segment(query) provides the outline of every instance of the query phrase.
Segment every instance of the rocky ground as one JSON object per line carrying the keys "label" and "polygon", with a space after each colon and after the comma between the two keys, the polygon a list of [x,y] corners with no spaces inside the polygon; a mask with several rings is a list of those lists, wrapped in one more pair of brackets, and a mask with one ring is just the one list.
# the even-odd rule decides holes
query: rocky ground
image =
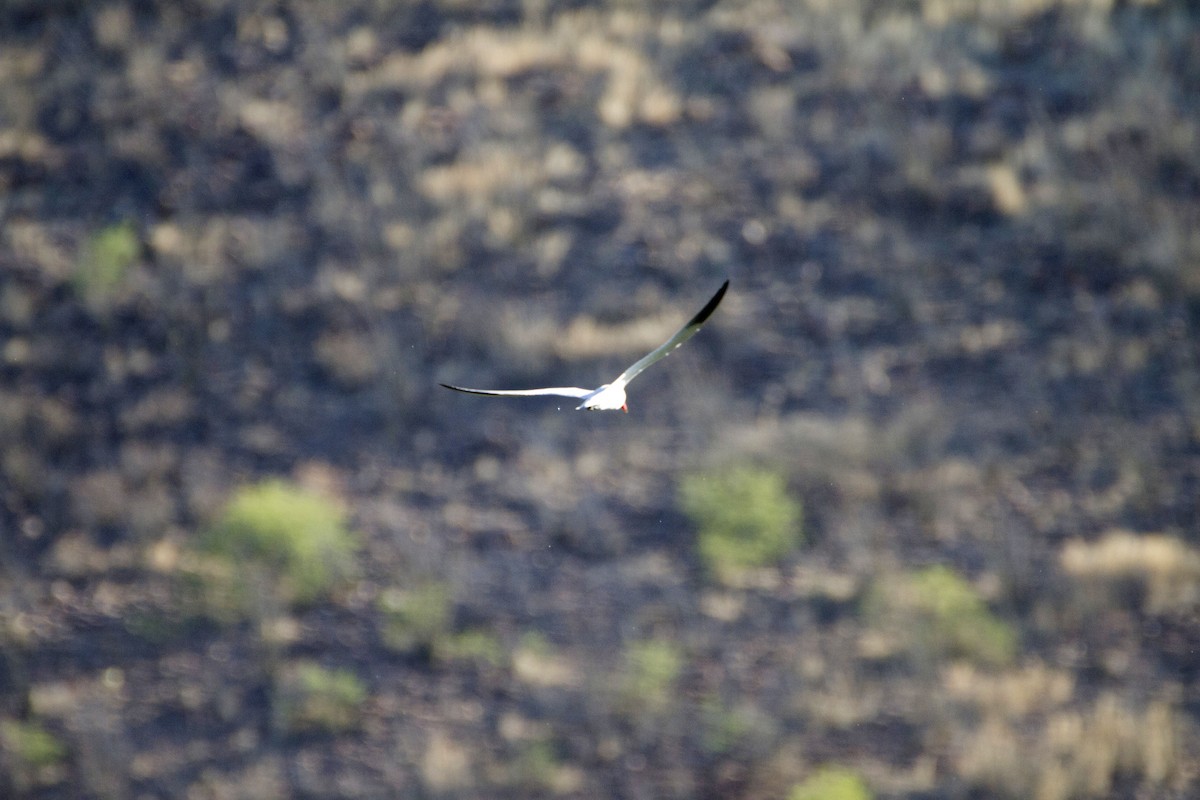
{"label": "rocky ground", "polygon": [[[0,794],[14,798],[468,797],[761,798],[1189,797],[1200,778],[1200,15],[1185,0],[1074,0],[623,3],[263,0],[7,0],[0,14]],[[703,333],[632,386],[629,414],[582,414],[552,399],[498,400],[449,393],[438,382],[480,386],[597,385],[667,337],[729,277],[732,289]],[[340,535],[351,544],[317,548],[332,577],[313,591],[278,542],[232,553],[215,544],[239,497],[286,537]],[[700,541],[727,509],[739,536],[782,523],[782,550],[749,567],[715,568]],[[277,506],[252,489],[287,486]]]}

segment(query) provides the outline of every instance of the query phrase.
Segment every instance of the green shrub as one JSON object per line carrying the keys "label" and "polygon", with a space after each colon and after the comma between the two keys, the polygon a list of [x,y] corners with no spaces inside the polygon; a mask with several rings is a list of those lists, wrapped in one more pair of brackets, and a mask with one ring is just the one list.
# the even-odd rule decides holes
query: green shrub
{"label": "green shrub", "polygon": [[1015,629],[992,613],[970,583],[948,567],[938,565],[923,569],[897,580],[884,581],[867,597],[866,610],[869,619],[877,626],[906,633],[908,647],[997,666],[1009,664],[1015,656],[1017,642]]}
{"label": "green shrub", "polygon": [[777,732],[773,720],[753,706],[745,703],[731,706],[724,704],[716,697],[709,697],[701,705],[701,723],[703,727],[702,743],[707,752],[726,755],[733,753],[741,748],[757,746],[774,738]]}
{"label": "green shrub", "polygon": [[667,640],[653,639],[634,643],[627,648],[620,690],[622,706],[630,713],[659,713],[667,708],[671,700],[673,686],[681,671],[684,663],[683,655],[677,646]]}
{"label": "green shrub", "polygon": [[699,529],[698,549],[705,566],[718,580],[729,581],[746,570],[776,563],[799,543],[803,508],[789,495],[783,477],[775,471],[750,467],[739,467],[721,473],[691,475],[684,478],[680,487],[681,507]]}
{"label": "green shrub", "polygon": [[310,662],[303,662],[286,669],[276,682],[272,710],[277,730],[287,735],[305,732],[320,732],[337,733],[357,727],[362,707],[367,697],[367,689],[359,678],[350,671],[342,669],[329,670]]}
{"label": "green shrub", "polygon": [[433,646],[437,657],[447,661],[464,661],[491,666],[500,666],[505,660],[504,648],[496,635],[484,630],[468,630],[460,633],[449,635],[434,641]]}
{"label": "green shrub", "polygon": [[377,601],[377,606],[383,617],[382,638],[387,646],[398,651],[410,651],[424,648],[431,651],[440,643],[445,643],[451,625],[451,600],[449,591],[443,583],[432,582],[409,589],[392,588],[382,592]]}
{"label": "green shrub", "polygon": [[[223,561],[225,565],[210,565],[210,580],[228,583],[227,589],[237,595],[253,594],[257,587],[244,585],[247,580],[273,579],[278,596],[286,602],[310,602],[327,596],[332,589],[351,575],[356,542],[347,527],[343,510],[325,498],[283,481],[269,480],[237,491],[202,539],[203,550]],[[235,597],[232,604],[237,608],[243,601]]]}
{"label": "green shrub", "polygon": [[6,769],[17,788],[23,790],[42,785],[57,783],[63,778],[62,769],[67,753],[66,747],[58,739],[35,722],[11,720],[1,720],[0,725],[0,769]]}
{"label": "green shrub", "polygon": [[555,782],[555,777],[561,768],[561,760],[553,743],[546,739],[536,739],[523,744],[511,768],[511,781],[514,786],[528,791],[541,792],[552,788]]}
{"label": "green shrub", "polygon": [[105,303],[122,284],[129,269],[137,260],[141,248],[135,228],[130,222],[123,222],[106,227],[92,235],[85,245],[75,267],[73,282],[76,291],[85,302],[96,305]]}
{"label": "green shrub", "polygon": [[827,766],[821,768],[803,782],[794,786],[788,795],[788,800],[871,800],[872,794],[858,773],[849,768],[837,766]]}

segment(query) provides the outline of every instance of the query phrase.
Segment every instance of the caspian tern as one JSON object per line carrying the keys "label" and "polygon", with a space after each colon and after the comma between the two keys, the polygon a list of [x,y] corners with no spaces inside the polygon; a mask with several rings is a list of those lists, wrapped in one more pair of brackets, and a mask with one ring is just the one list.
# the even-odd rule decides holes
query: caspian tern
{"label": "caspian tern", "polygon": [[439,384],[446,388],[465,393],[494,396],[561,396],[583,400],[576,410],[620,410],[627,412],[625,387],[646,369],[669,354],[698,332],[720,303],[729,285],[727,279],[704,307],[666,342],[630,366],[614,380],[595,389],[587,389],[575,387],[555,387],[520,390],[484,390],[467,388],[445,384]]}

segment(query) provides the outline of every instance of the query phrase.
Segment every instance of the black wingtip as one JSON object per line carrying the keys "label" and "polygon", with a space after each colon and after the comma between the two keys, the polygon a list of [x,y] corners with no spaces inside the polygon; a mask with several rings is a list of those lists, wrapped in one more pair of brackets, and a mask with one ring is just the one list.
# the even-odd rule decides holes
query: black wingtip
{"label": "black wingtip", "polygon": [[731,282],[727,278],[720,288],[702,309],[687,323],[687,327],[703,324],[711,315],[715,310],[722,300]]}

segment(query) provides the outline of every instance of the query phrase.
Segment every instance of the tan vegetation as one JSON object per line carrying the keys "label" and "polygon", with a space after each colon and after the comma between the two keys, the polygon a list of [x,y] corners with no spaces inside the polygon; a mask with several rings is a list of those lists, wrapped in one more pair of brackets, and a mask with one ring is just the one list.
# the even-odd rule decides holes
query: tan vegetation
{"label": "tan vegetation", "polygon": [[1152,614],[1194,612],[1200,604],[1200,551],[1177,537],[1158,534],[1139,534],[1118,530],[1109,532],[1092,544],[1078,539],[1067,543],[1061,551],[1061,563],[1064,571],[1078,582],[1083,590],[1096,589],[1119,593],[1122,584],[1135,586],[1143,596],[1146,611]]}
{"label": "tan vegetation", "polygon": [[1028,718],[1019,726],[998,717],[988,716],[959,748],[960,770],[967,780],[995,796],[1030,797],[1047,800],[1112,796],[1120,780],[1132,779],[1159,792],[1179,783],[1179,714],[1169,703],[1157,700],[1141,711],[1133,711],[1111,694],[1104,694],[1085,710],[1062,710],[1041,716],[1032,736]]}

